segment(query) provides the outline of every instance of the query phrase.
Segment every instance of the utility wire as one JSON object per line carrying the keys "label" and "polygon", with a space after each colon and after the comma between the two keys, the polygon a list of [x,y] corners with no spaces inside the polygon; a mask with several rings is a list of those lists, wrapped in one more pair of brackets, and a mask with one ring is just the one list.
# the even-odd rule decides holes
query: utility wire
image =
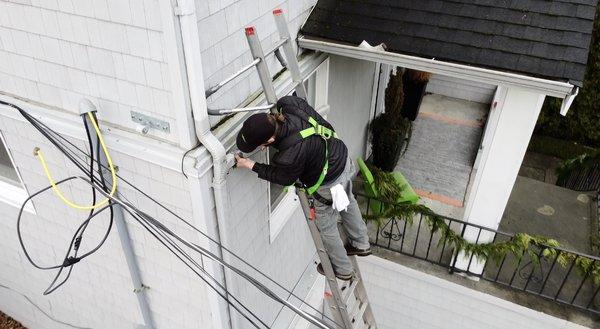
{"label": "utility wire", "polygon": [[237,274],[239,276],[249,282],[263,293],[272,299],[286,306],[305,319],[320,328],[326,329],[331,328],[319,319],[297,308],[286,300],[285,300],[248,274],[227,262],[207,249],[197,244],[190,242],[173,232],[159,221],[136,207],[119,199],[109,195],[104,191],[98,191],[106,197],[108,197],[120,205],[124,208],[134,212],[141,216],[146,220],[159,229],[189,248],[216,262]]}
{"label": "utility wire", "polygon": [[[54,136],[58,137],[77,150],[86,157],[90,157],[77,146],[72,143],[61,135],[57,133],[40,121],[28,114],[17,106],[0,101],[0,104],[8,105],[15,108],[38,130],[53,144],[73,163],[82,170],[82,165],[75,157],[82,159],[81,157],[76,155],[74,151],[70,150],[68,146],[61,142],[56,140]],[[265,274],[252,265],[247,262],[237,255],[203,232],[147,194],[117,174],[117,176],[128,185],[136,190],[168,212],[182,221],[190,227],[207,238],[212,242],[219,246],[260,274],[267,279],[272,282],[295,298],[329,320],[337,326],[342,327],[333,320],[309,304],[305,303],[303,299],[299,297]],[[259,288],[262,284],[236,268],[235,270],[229,268],[250,282],[254,284]],[[282,299],[271,291],[262,291],[269,296],[283,303],[288,303]],[[166,229],[161,223],[159,227]],[[106,166],[99,164],[99,166],[106,168]],[[54,135],[50,137],[50,133]]]}
{"label": "utility wire", "polygon": [[[122,177],[117,173],[117,177],[133,189],[140,193],[163,209],[180,220],[188,226],[215,244],[252,269],[284,291],[291,297],[295,298],[303,304],[307,306],[316,313],[329,321],[339,328],[343,328],[343,326],[339,324],[333,319],[306,302],[301,298],[292,292],[263,272],[245,260],[217,241],[171,210],[139,188]],[[31,119],[39,122],[39,124],[75,149],[84,157],[90,157],[83,150],[73,143],[48,127],[43,123],[34,118]],[[71,153],[71,158],[77,157],[81,159],[81,157],[76,155],[74,151],[70,150],[66,151],[69,148],[61,142],[56,142],[54,143],[61,145],[60,149]],[[99,164],[106,169],[110,169],[103,165]]]}
{"label": "utility wire", "polygon": [[[44,128],[49,128],[47,127],[41,127],[43,124],[27,114],[25,111],[20,112],[25,116],[28,121],[56,146],[64,155],[79,168],[83,170],[83,166],[70,154],[67,153],[67,148],[63,148],[64,144],[61,143],[54,140]],[[241,312],[238,306],[234,305],[215,287],[202,278],[215,292],[225,299],[228,303],[257,328],[260,328],[255,322],[249,319],[248,315]],[[110,205],[92,215],[79,227],[78,232],[86,227],[92,217],[100,213],[108,207],[111,211],[111,223],[109,226],[109,231],[112,224],[112,206]],[[40,266],[33,261],[27,252],[21,237],[20,239],[21,245],[28,259],[34,266],[39,268]],[[270,328],[245,306],[238,300],[234,298],[247,312],[251,314],[263,324],[266,328]],[[53,187],[52,185],[35,193],[25,201],[24,205],[31,200],[31,199]],[[108,192],[108,189],[105,183],[103,175],[100,173],[100,178],[104,191]],[[70,269],[69,274],[71,271],[74,263],[78,261],[77,258],[71,258],[71,264],[69,264]],[[75,178],[76,177],[70,177],[59,182],[54,185],[59,185]],[[101,244],[96,248],[87,254],[78,259],[80,259],[90,254],[99,248],[106,238],[108,231]],[[51,290],[47,289],[45,293],[50,293],[56,289],[66,281],[66,278],[60,285]],[[93,183],[95,174],[92,170],[89,174],[92,183]],[[57,279],[64,267],[65,266],[60,266],[59,272],[55,278],[53,284]],[[99,147],[98,149],[97,159],[100,160]],[[175,255],[182,260],[189,268],[189,264],[185,263],[179,255]],[[213,281],[218,282],[216,279],[209,275],[208,275]],[[20,225],[20,220],[22,213],[22,208],[18,220]],[[63,137],[53,131],[51,132],[58,136]],[[79,149],[78,150],[83,154],[87,155],[86,153]],[[98,160],[99,171],[102,169]],[[68,258],[65,258],[65,263],[69,262]],[[93,167],[93,153],[91,157]],[[91,146],[91,139],[88,140]],[[20,237],[20,228],[18,231]],[[93,209],[90,210],[93,213]],[[226,289],[223,286],[222,289]],[[72,240],[71,247],[73,244]],[[233,296],[227,292],[229,295]]]}
{"label": "utility wire", "polygon": [[[289,297],[293,297],[308,307],[319,315],[328,320],[339,328],[343,328],[343,326],[339,324],[333,319],[311,305],[307,303],[300,297],[266,274],[239,256],[216,240],[209,236],[179,215],[158,201],[117,173],[117,177],[127,185],[135,190],[175,217],[219,247],[220,247],[234,257],[249,267],[287,293]],[[68,144],[79,152],[84,156],[88,155],[76,145],[55,132],[54,133],[56,134]],[[102,165],[105,169],[109,169],[107,167]],[[81,159],[81,157],[75,154],[75,155]]]}
{"label": "utility wire", "polygon": [[[181,260],[183,264],[189,268],[231,306],[241,315],[245,318],[257,328],[260,327],[227,298],[230,297],[242,307],[245,311],[249,313],[262,324],[265,328],[269,328],[259,317],[250,310],[240,301],[234,296],[226,290],[226,288],[222,285],[199,264],[188,254],[165,234],[138,215],[128,210],[126,210],[132,217],[152,235],[177,258]],[[223,293],[212,284],[202,275],[198,271],[209,277],[221,290],[225,291],[225,294]],[[182,257],[186,258],[188,261],[187,263]],[[181,255],[174,251],[177,250]],[[192,263],[191,266],[188,262]]]}

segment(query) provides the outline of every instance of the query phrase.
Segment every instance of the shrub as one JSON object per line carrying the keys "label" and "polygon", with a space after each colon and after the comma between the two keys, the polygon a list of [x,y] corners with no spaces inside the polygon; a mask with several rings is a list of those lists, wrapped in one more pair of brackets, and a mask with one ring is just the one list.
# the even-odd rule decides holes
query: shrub
{"label": "shrub", "polygon": [[385,112],[377,116],[370,124],[371,140],[373,159],[373,164],[377,167],[388,172],[393,171],[400,156],[405,151],[409,141],[412,130],[411,122],[403,117],[401,112],[404,95],[402,85],[402,72],[400,68],[396,68],[396,72],[390,74],[390,78],[385,93]]}
{"label": "shrub", "polygon": [[594,24],[594,30],[590,47],[590,51],[588,59],[586,75],[581,89],[566,117],[561,116],[559,112],[561,103],[561,99],[551,98],[547,98],[537,123],[535,132],[538,134],[577,142],[594,147],[600,147],[600,19],[598,19],[600,11],[600,5],[596,13],[597,18]]}

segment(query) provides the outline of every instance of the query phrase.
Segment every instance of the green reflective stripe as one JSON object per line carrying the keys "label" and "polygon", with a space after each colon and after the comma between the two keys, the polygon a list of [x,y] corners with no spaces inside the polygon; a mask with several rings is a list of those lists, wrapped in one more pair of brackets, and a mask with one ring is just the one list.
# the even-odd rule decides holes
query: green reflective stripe
{"label": "green reflective stripe", "polygon": [[309,127],[311,128],[307,128],[301,131],[300,130],[300,134],[303,139],[313,135],[317,132],[316,131],[314,127]]}
{"label": "green reflective stripe", "polygon": [[327,174],[328,170],[328,149],[327,140],[325,140],[325,163],[322,171],[316,183],[311,187],[307,189],[308,194],[311,195],[316,192],[324,180]]}
{"label": "green reflective stripe", "polygon": [[312,117],[310,117],[309,116],[308,121],[313,127],[317,127],[318,125],[317,121]]}

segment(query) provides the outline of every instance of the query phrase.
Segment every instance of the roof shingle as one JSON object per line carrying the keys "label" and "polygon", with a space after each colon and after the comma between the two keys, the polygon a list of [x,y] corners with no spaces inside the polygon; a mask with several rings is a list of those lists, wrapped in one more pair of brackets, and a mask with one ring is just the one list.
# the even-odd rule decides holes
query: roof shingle
{"label": "roof shingle", "polygon": [[315,8],[302,29],[305,35],[358,45],[363,39],[372,44],[386,43],[389,51],[417,56],[473,65],[558,80],[567,81],[580,86],[584,76],[596,8],[597,0],[412,0],[319,0]]}

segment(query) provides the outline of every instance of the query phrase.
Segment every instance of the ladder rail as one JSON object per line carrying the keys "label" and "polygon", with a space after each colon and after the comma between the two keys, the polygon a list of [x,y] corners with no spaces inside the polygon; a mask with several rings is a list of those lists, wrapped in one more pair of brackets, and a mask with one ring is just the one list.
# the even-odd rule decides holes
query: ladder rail
{"label": "ladder rail", "polygon": [[[331,295],[324,300],[323,309],[328,305],[333,317],[334,324],[336,328],[341,326],[345,329],[367,328],[372,329],[377,328],[357,261],[355,256],[350,257],[355,274],[349,283],[343,285],[345,292],[340,286],[316,223],[309,199],[304,189],[297,188],[296,191],[321,263]],[[265,60],[266,56],[274,54],[281,65],[289,70],[297,96],[306,99],[307,93],[296,56],[293,43],[285,17],[281,9],[275,9],[273,13],[280,39],[273,48],[265,53],[262,48],[260,40],[253,26],[247,27],[245,31],[253,61],[232,75],[206,91],[207,97],[215,93],[225,85],[254,67],[257,71],[267,103],[266,105],[242,108],[222,109],[209,109],[208,114],[213,115],[220,115],[245,112],[270,110],[274,112],[277,101],[277,97],[268,66]],[[340,235],[343,241],[347,241],[347,235],[344,229],[340,228]],[[348,309],[348,304],[352,304],[352,310]],[[286,56],[284,60],[281,52]]]}
{"label": "ladder rail", "polygon": [[[226,85],[254,67],[256,68],[268,105],[242,108],[218,109],[208,109],[208,115],[223,115],[235,113],[259,111],[273,109],[277,101],[277,96],[272,82],[272,78],[266,60],[267,56],[274,55],[282,66],[289,70],[294,84],[294,88],[298,96],[305,99],[307,98],[307,93],[295,54],[293,42],[291,38],[285,17],[280,9],[273,10],[273,13],[280,38],[270,50],[264,52],[254,26],[249,26],[245,28],[245,32],[253,61],[239,70],[205,91],[205,97],[207,98],[214,94]],[[285,55],[285,60],[282,55],[281,50]]]}
{"label": "ladder rail", "polygon": [[283,51],[287,60],[287,67],[290,71],[293,81],[299,86],[296,89],[297,96],[302,98],[307,99],[307,93],[301,75],[296,57],[295,50],[291,41],[291,37],[286,19],[281,9],[275,9],[273,13],[278,32],[281,39],[288,41],[283,43],[281,48]]}
{"label": "ladder rail", "polygon": [[352,328],[352,323],[343,300],[333,268],[324,246],[322,239],[314,220],[310,218],[310,207],[307,194],[301,189],[297,187],[296,192],[299,198],[300,204],[307,220],[310,232],[315,244],[326,278],[327,284],[331,291],[334,302],[334,306],[330,307],[336,322],[343,324],[345,328],[350,329]]}

